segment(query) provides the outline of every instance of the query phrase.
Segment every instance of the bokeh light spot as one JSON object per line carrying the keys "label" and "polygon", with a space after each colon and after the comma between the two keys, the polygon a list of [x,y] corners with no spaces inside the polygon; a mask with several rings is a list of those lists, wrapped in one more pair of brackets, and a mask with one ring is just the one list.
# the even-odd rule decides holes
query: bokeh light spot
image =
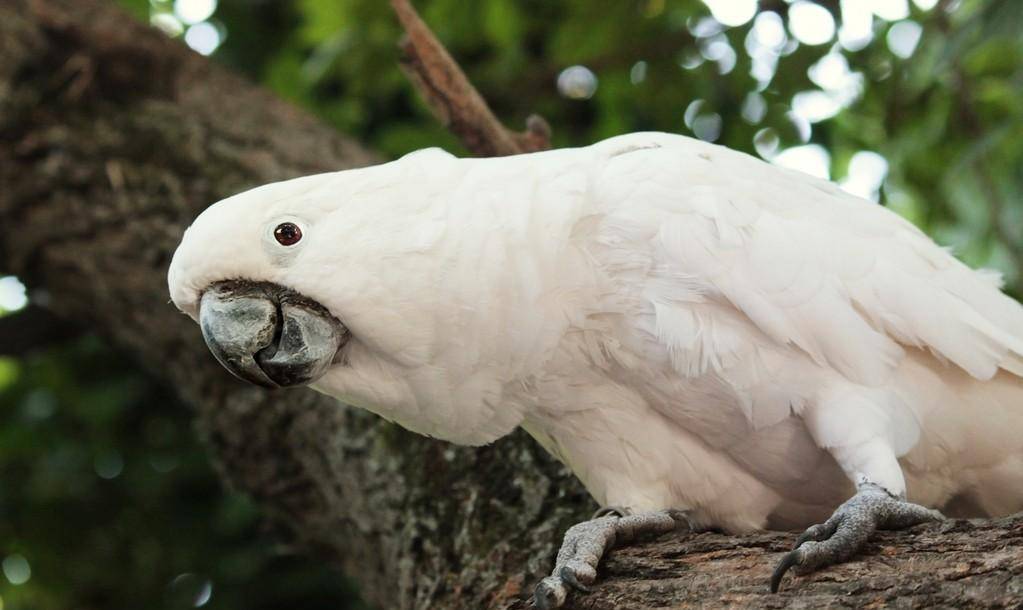
{"label": "bokeh light spot", "polygon": [[102,478],[107,480],[114,479],[122,473],[124,466],[124,462],[120,453],[113,450],[109,450],[97,455],[94,460],[94,469],[97,475]]}
{"label": "bokeh light spot", "polygon": [[0,568],[9,582],[14,585],[21,585],[27,582],[31,577],[31,568],[29,563],[25,557],[16,553],[6,556],[0,564]]}
{"label": "bokeh light spot", "polygon": [[184,31],[184,26],[180,20],[173,14],[166,12],[154,12],[150,18],[150,24],[154,27],[162,31],[167,35],[171,37],[176,37],[181,35]]}
{"label": "bokeh light spot", "polygon": [[217,7],[217,0],[175,0],[174,5],[174,13],[184,24],[196,24],[204,21],[213,15]]}
{"label": "bokeh light spot", "polygon": [[722,32],[724,28],[720,22],[713,18],[709,17],[703,17],[689,22],[688,27],[690,33],[697,38],[708,38],[716,35]]}
{"label": "bokeh light spot", "polygon": [[786,149],[773,157],[770,162],[780,166],[800,171],[819,178],[828,179],[830,175],[830,154],[822,146],[815,144],[807,144]]}
{"label": "bokeh light spot", "polygon": [[861,50],[867,46],[873,38],[873,13],[868,2],[861,0],[841,0],[841,17],[842,23],[838,32],[839,42],[844,49],[855,52]]}
{"label": "bokeh light spot", "polygon": [[849,162],[846,176],[840,181],[840,186],[849,193],[868,199],[877,201],[879,197],[879,191],[888,173],[889,165],[886,159],[880,154],[870,151],[859,151],[853,155]]}
{"label": "bokeh light spot", "polygon": [[808,142],[812,134],[812,125],[806,118],[794,112],[787,112],[785,117],[789,120],[796,132],[797,136],[801,142]]}
{"label": "bokeh light spot", "polygon": [[793,35],[799,42],[809,45],[818,45],[828,43],[835,35],[835,22],[829,11],[822,6],[809,2],[800,0],[791,5],[789,12],[789,28]]}
{"label": "bokeh light spot", "polygon": [[684,119],[684,123],[688,128],[692,129],[694,120],[698,115],[705,102],[701,99],[696,99],[689,104],[685,109],[683,119]]}
{"label": "bokeh light spot", "polygon": [[40,387],[30,391],[22,400],[21,409],[25,417],[31,420],[43,420],[49,418],[57,411],[58,405],[58,400],[55,394],[48,388]]}
{"label": "bokeh light spot", "polygon": [[222,41],[221,33],[211,22],[201,22],[189,27],[185,34],[185,42],[195,51],[203,55],[210,55],[218,48]]}
{"label": "bokeh light spot", "polygon": [[757,0],[703,0],[710,10],[714,18],[719,22],[724,25],[732,27],[740,26],[751,20],[757,12],[758,4]]}
{"label": "bokeh light spot", "polygon": [[796,92],[791,104],[793,112],[811,123],[819,122],[832,117],[842,109],[841,104],[828,94],[822,91],[810,91]]}
{"label": "bokeh light spot", "polygon": [[779,50],[785,45],[787,38],[783,20],[777,13],[770,11],[765,11],[757,16],[750,33],[754,38],[757,44],[761,45],[770,49]]}
{"label": "bokeh light spot", "polygon": [[630,82],[635,85],[642,83],[646,79],[648,66],[646,61],[637,61],[632,67],[630,71]]}
{"label": "bokeh light spot", "polygon": [[753,139],[754,148],[763,159],[769,160],[773,158],[777,152],[780,144],[780,139],[775,129],[768,127],[757,131]]}
{"label": "bokeh light spot", "polygon": [[17,311],[25,307],[28,303],[26,287],[14,276],[0,277],[0,313]]}
{"label": "bokeh light spot", "polygon": [[920,40],[922,33],[922,28],[920,24],[911,20],[900,21],[892,25],[887,34],[886,40],[889,50],[895,55],[903,59],[909,58],[915,50]]}
{"label": "bokeh light spot", "polygon": [[560,94],[566,98],[583,100],[591,98],[596,92],[598,85],[598,80],[595,74],[587,67],[580,65],[574,65],[563,70],[559,75],[557,81],[557,87]]}
{"label": "bokeh light spot", "polygon": [[730,72],[735,66],[737,60],[737,56],[735,52],[724,35],[718,35],[701,46],[701,53],[704,58],[710,61],[714,61],[718,63],[719,73],[726,74]]}
{"label": "bokeh light spot", "polygon": [[722,117],[716,113],[698,116],[693,122],[693,131],[696,136],[703,141],[712,142],[716,141],[720,136],[722,125]]}
{"label": "bokeh light spot", "polygon": [[212,596],[213,583],[209,580],[192,573],[182,573],[175,577],[169,584],[167,588],[168,600],[174,607],[189,606],[198,608],[209,602]]}
{"label": "bokeh light spot", "polygon": [[877,16],[887,21],[896,21],[906,19],[909,15],[909,8],[907,0],[871,0],[873,1],[864,3],[872,5],[873,11]]}
{"label": "bokeh light spot", "polygon": [[741,107],[741,117],[748,123],[754,125],[760,123],[763,119],[766,113],[767,107],[766,101],[763,96],[756,92],[750,92],[745,97]]}

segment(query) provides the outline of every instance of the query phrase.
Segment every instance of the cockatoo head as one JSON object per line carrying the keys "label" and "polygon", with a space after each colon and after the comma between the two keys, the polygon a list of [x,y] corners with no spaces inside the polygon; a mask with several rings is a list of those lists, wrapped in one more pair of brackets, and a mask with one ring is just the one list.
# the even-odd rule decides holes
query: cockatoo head
{"label": "cockatoo head", "polygon": [[265,185],[217,202],[201,213],[186,231],[169,267],[168,282],[173,304],[198,322],[207,344],[220,363],[240,378],[266,387],[278,387],[312,383],[343,362],[343,350],[352,338],[354,329],[376,353],[402,357],[425,350],[431,338],[416,330],[431,326],[416,311],[428,297],[409,297],[427,292],[424,270],[411,268],[407,253],[429,245],[431,222],[422,215],[431,202],[431,188],[455,157],[435,149],[414,153],[392,163],[366,168],[311,176]]}
{"label": "cockatoo head", "polygon": [[317,249],[329,236],[322,235],[325,222],[337,211],[336,174],[324,174],[263,186],[218,202],[204,211],[187,230],[171,264],[168,277],[171,296],[176,306],[197,321],[212,353],[223,366],[240,378],[269,388],[309,383],[321,376],[334,364],[351,333],[329,306],[297,289],[315,267]]}

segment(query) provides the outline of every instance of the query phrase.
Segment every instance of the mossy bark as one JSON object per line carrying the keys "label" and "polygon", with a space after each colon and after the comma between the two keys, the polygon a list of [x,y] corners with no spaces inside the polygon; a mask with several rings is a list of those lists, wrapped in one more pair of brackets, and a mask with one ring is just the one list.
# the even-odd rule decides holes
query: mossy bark
{"label": "mossy bark", "polygon": [[[521,432],[482,449],[463,449],[420,437],[306,390],[267,392],[237,383],[208,355],[196,327],[169,304],[164,273],[184,228],[205,205],[246,188],[289,177],[368,164],[377,159],[358,144],[98,0],[6,0],[0,4],[0,267],[28,282],[36,301],[63,319],[97,331],[128,351],[196,408],[198,426],[227,482],[253,496],[282,535],[293,545],[318,554],[358,580],[368,601],[387,608],[469,608],[521,606],[531,586],[549,567],[563,529],[595,508],[578,483]],[[1006,522],[981,528],[984,553],[958,546],[937,530],[927,539],[889,536],[881,544],[883,557],[792,583],[784,596],[765,597],[765,575],[791,535],[769,534],[740,539],[719,536],[665,541],[616,553],[606,564],[606,576],[594,594],[573,598],[573,606],[594,608],[678,605],[801,605],[800,589],[814,591],[813,606],[846,603],[849,586],[835,579],[856,569],[866,585],[884,593],[912,585],[949,589],[944,574],[950,569],[998,599],[992,584],[1020,593],[1020,522]],[[925,540],[940,545],[926,572],[909,567],[928,549]],[[940,603],[975,602],[964,585]]]}

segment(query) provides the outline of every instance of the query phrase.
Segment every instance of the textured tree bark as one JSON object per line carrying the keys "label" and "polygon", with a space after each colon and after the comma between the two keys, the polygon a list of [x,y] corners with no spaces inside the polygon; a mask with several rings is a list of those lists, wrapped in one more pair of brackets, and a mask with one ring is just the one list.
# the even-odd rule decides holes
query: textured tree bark
{"label": "textured tree bark", "polygon": [[995,520],[959,520],[921,526],[905,532],[881,532],[871,541],[863,557],[807,577],[786,579],[779,594],[767,593],[767,581],[780,554],[790,548],[794,536],[788,533],[766,532],[740,537],[709,533],[664,538],[642,546],[619,549],[605,560],[598,585],[592,593],[571,598],[571,608],[591,610],[715,607],[726,608],[1018,608],[1023,607],[1023,519],[1018,517]]}
{"label": "textured tree bark", "polygon": [[[387,608],[439,608],[522,607],[532,584],[549,568],[562,530],[594,508],[578,483],[521,432],[485,449],[463,449],[415,436],[388,423],[305,390],[267,392],[235,382],[207,353],[196,327],[168,303],[164,272],[184,227],[205,205],[248,187],[289,177],[368,164],[376,159],[357,144],[97,0],[3,0],[0,9],[0,268],[24,278],[38,303],[77,326],[95,329],[131,353],[196,407],[198,426],[227,482],[253,496],[289,541],[330,561],[358,580],[368,601]],[[594,594],[572,598],[572,608],[595,608],[686,605],[815,606],[891,600],[908,593],[920,604],[1008,605],[1023,592],[1023,525],[1019,520],[922,528],[920,537],[886,535],[873,547],[881,556],[791,582],[781,596],[765,595],[767,574],[792,535],[770,534],[736,538],[706,534],[674,537],[612,554]]]}

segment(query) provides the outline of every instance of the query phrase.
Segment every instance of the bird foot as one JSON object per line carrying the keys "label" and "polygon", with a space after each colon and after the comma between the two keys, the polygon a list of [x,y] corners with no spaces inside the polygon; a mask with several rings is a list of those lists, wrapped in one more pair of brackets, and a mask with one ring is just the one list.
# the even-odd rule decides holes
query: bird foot
{"label": "bird foot", "polygon": [[618,544],[630,543],[642,535],[657,535],[673,531],[681,525],[689,526],[689,522],[681,511],[661,511],[632,514],[621,508],[611,507],[597,511],[593,519],[576,524],[567,530],[551,575],[543,579],[534,590],[533,605],[540,610],[553,610],[563,605],[571,589],[587,592],[596,578],[597,565],[607,550]]}
{"label": "bird foot", "polygon": [[826,522],[810,526],[797,539],[793,549],[782,558],[772,575],[770,586],[772,592],[777,592],[784,574],[792,567],[797,574],[807,574],[827,566],[846,561],[858,552],[877,529],[900,529],[931,521],[944,519],[940,512],[907,501],[890,493],[883,487],[864,479],[857,486],[857,493],[839,507]]}

